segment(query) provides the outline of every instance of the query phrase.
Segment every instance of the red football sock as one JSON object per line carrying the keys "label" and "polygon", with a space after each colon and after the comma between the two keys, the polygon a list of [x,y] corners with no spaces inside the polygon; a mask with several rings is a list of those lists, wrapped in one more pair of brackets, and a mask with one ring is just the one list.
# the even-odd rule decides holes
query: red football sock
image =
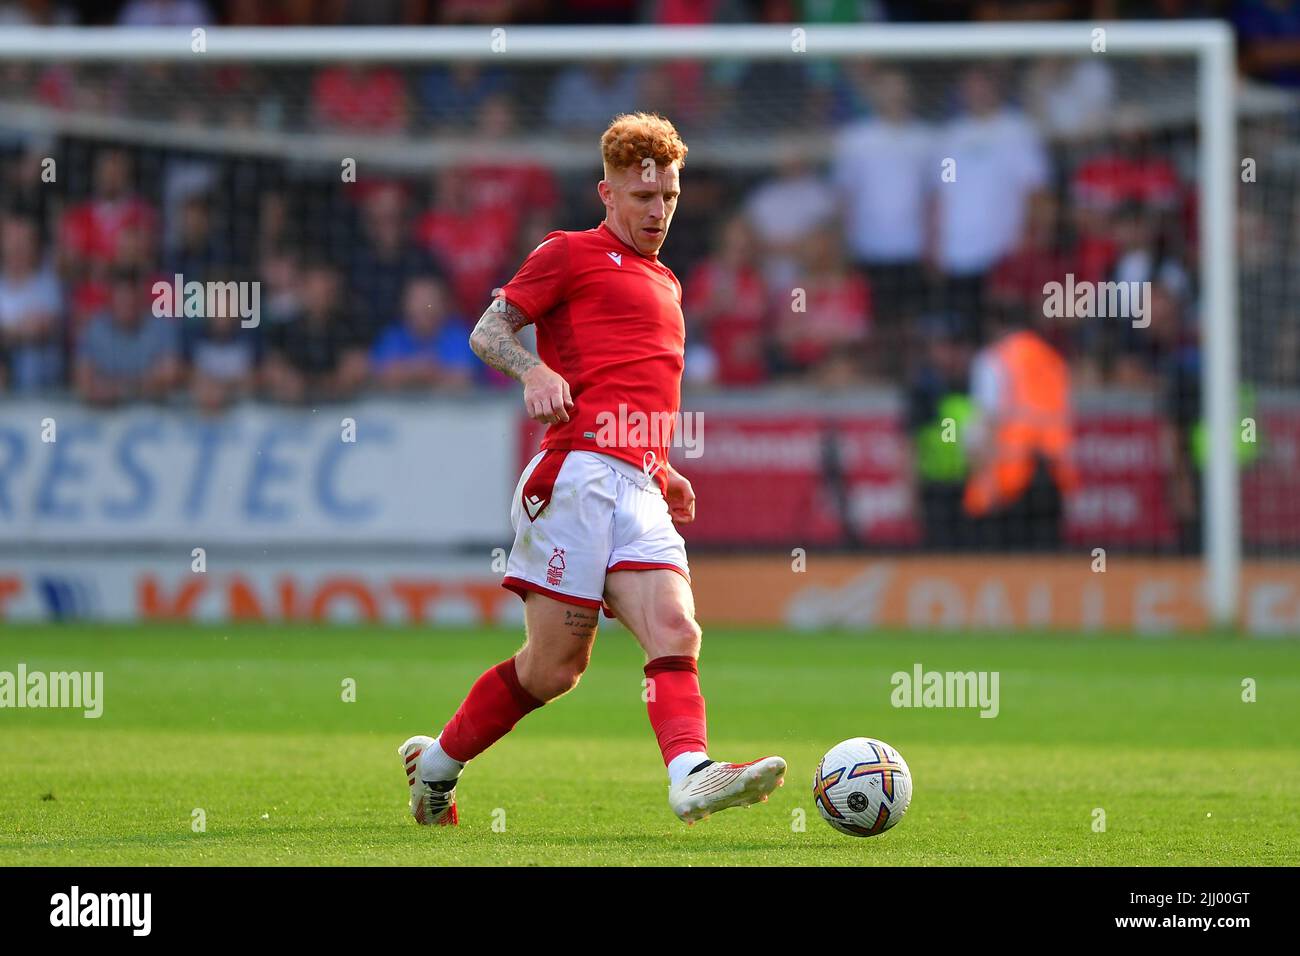
{"label": "red football sock", "polygon": [[707,735],[704,699],[700,691],[696,658],[688,656],[665,656],[650,661],[644,668],[646,676],[654,682],[647,704],[650,722],[655,733],[666,765],[679,754],[694,751],[707,752]]}
{"label": "red football sock", "polygon": [[544,704],[524,689],[519,680],[513,657],[487,671],[475,682],[466,698],[441,732],[439,742],[443,752],[453,759],[464,763],[477,756],[510,731],[521,718]]}

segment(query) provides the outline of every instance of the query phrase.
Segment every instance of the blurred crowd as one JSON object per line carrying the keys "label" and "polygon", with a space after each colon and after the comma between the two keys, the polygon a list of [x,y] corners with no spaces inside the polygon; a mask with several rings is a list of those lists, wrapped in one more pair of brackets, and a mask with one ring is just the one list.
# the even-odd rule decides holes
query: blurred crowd
{"label": "blurred crowd", "polygon": [[[1194,394],[1198,372],[1195,144],[1192,126],[1158,126],[1142,98],[1127,95],[1112,65],[1093,58],[947,67],[867,63],[580,65],[537,72],[462,65],[404,70],[370,63],[289,72],[233,66],[190,73],[164,65],[121,67],[8,64],[4,97],[53,109],[158,117],[192,128],[271,129],[392,137],[429,134],[487,143],[511,142],[530,118],[596,152],[598,132],[619,111],[658,107],[692,137],[744,144],[747,135],[780,131],[768,161],[686,168],[682,204],[663,256],[683,281],[688,332],[687,382],[731,389],[785,381],[840,387],[876,383],[939,395],[962,389],[971,354],[1007,321],[1036,328],[1067,360],[1078,384]],[[252,395],[288,402],[340,399],[364,390],[452,391],[509,384],[477,362],[466,344],[471,324],[547,230],[591,228],[602,217],[591,172],[571,173],[525,157],[440,165],[421,176],[363,172],[350,182],[333,165],[81,138],[0,141],[0,390],[22,395],[69,388],[90,403],[185,398],[211,410]],[[566,5],[582,21],[722,19],[883,19],[955,8],[944,3],[593,3]],[[1300,304],[1300,196],[1288,197],[1289,209],[1243,212],[1242,273],[1274,303]],[[1150,282],[1149,324],[1044,314],[1044,285],[1069,275],[1077,282]],[[246,22],[296,22],[304,4],[134,0],[116,6],[115,23]],[[257,284],[258,320],[251,329],[230,306],[178,318],[157,315],[155,286],[183,281]],[[437,22],[478,17],[475,4],[339,3],[312,4],[317,22]],[[1300,28],[1289,4],[1171,2],[1122,5],[1166,16],[1233,12],[1244,23]],[[1300,385],[1300,330],[1291,322],[1262,337],[1260,380]],[[0,23],[94,21],[78,3],[0,3]],[[1088,15],[1096,4],[966,4],[975,17],[1034,7],[1042,17]],[[1155,60],[1142,64],[1137,87],[1186,86],[1193,77]],[[485,4],[522,23],[548,4]],[[798,148],[812,135],[827,140],[824,160]],[[1266,64],[1284,86],[1291,64],[1279,54]],[[54,186],[41,176],[51,155],[62,171]]]}

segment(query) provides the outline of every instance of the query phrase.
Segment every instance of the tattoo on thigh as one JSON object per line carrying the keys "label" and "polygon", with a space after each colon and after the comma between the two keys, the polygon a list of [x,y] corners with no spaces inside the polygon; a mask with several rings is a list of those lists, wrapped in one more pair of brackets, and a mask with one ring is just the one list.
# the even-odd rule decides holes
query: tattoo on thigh
{"label": "tattoo on thigh", "polygon": [[598,612],[594,610],[580,609],[574,609],[565,611],[565,624],[570,633],[578,637],[586,638],[595,632],[599,621]]}

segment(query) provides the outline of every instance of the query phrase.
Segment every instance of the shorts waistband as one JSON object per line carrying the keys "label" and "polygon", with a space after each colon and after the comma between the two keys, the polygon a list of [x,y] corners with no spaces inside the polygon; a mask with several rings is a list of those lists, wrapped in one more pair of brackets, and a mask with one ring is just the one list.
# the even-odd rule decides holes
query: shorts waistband
{"label": "shorts waistband", "polygon": [[626,460],[602,453],[589,451],[584,451],[580,453],[591,455],[610,467],[645,490],[651,490],[657,494],[662,494],[657,481],[640,468]]}

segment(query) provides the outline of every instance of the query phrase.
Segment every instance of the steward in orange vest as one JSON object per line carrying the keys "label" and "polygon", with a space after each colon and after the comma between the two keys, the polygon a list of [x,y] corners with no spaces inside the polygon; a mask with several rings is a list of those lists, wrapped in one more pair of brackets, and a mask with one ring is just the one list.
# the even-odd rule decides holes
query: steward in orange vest
{"label": "steward in orange vest", "polygon": [[977,355],[972,370],[972,396],[980,417],[971,453],[973,467],[962,498],[965,514],[986,525],[985,544],[1006,547],[1057,546],[1060,541],[1065,499],[1079,484],[1071,458],[1073,442],[1069,369],[1064,359],[1036,333],[1022,329],[1008,333]]}

